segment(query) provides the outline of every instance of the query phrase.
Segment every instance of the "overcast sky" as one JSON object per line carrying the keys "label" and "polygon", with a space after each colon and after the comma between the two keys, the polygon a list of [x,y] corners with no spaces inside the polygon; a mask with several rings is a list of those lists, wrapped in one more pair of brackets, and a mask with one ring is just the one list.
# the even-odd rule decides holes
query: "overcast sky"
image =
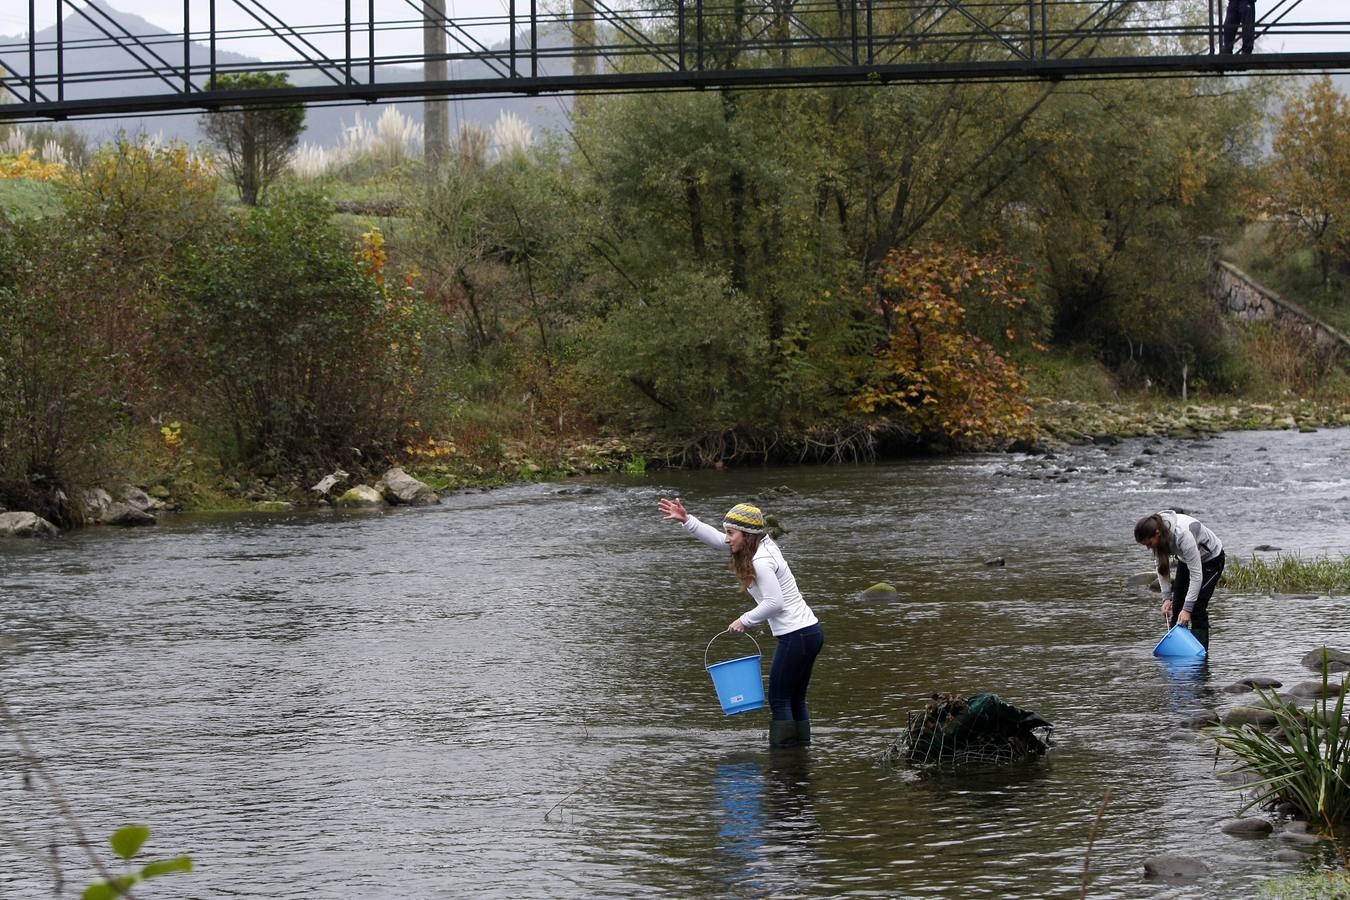
{"label": "overcast sky", "polygon": [[[1303,22],[1320,30],[1350,32],[1350,0],[1257,0],[1258,16],[1283,10],[1282,28]],[[409,24],[407,31],[379,35],[376,54],[417,53],[421,45],[415,25],[421,0],[375,0],[377,22],[403,21]],[[341,23],[344,6],[340,0],[258,0],[259,4],[282,13],[287,24],[295,26]],[[183,0],[100,0],[118,10],[133,13],[170,32],[182,33]],[[1319,35],[1268,37],[1258,46],[1257,50],[1296,52],[1350,48],[1350,34],[1335,35],[1324,33]],[[446,0],[448,17],[467,21],[472,17],[504,17],[510,0]],[[258,28],[258,22],[244,11],[236,0],[215,0],[218,30]],[[0,0],[0,34],[19,35],[28,31],[27,3],[22,0]],[[247,42],[231,41],[225,48],[265,59],[287,58],[287,52],[272,39]],[[54,0],[37,0],[36,27],[40,30],[54,23],[57,4]],[[194,33],[208,23],[209,0],[189,0]],[[486,45],[506,38],[504,26],[477,26],[475,37]],[[341,37],[317,38],[312,41],[330,54],[341,55]],[[352,0],[354,21],[363,22],[369,0]],[[540,10],[557,4],[557,0],[539,0]],[[528,0],[516,0],[520,10],[528,10]],[[613,5],[621,7],[625,4],[620,0]]]}

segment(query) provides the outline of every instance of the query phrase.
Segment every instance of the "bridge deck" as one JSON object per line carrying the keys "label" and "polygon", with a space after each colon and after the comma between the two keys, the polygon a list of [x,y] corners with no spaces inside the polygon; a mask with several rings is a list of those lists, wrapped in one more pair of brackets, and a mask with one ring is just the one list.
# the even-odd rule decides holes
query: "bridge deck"
{"label": "bridge deck", "polygon": [[[179,32],[129,27],[99,4],[58,0],[56,24],[39,30],[34,0],[28,0],[28,34],[0,42],[0,122],[184,111],[285,102],[347,103],[426,96],[494,96],[800,85],[1288,73],[1350,70],[1350,20],[1317,19],[1301,0],[1263,0],[1255,26],[1256,54],[1222,54],[1222,0],[967,0],[619,0],[574,0],[567,14],[541,12],[537,0],[506,0],[505,15],[469,17],[423,14],[423,0],[349,0],[323,4],[323,14],[294,12],[292,2],[271,11],[259,0],[183,0]],[[250,91],[209,91],[215,76],[245,71],[287,71],[294,88]],[[249,27],[222,27],[226,8],[249,14]]]}

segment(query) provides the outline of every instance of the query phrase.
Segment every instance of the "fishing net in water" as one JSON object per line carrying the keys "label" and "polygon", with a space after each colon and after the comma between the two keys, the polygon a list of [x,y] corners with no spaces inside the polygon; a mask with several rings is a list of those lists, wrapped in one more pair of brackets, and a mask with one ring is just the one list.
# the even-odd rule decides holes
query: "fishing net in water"
{"label": "fishing net in water", "polygon": [[968,765],[1005,765],[1041,756],[1048,750],[1052,725],[1036,713],[1016,707],[992,693],[981,693],[968,696],[949,694],[935,695],[923,709],[909,713],[906,730],[883,754],[883,761],[893,763],[903,761],[916,766],[958,767]]}

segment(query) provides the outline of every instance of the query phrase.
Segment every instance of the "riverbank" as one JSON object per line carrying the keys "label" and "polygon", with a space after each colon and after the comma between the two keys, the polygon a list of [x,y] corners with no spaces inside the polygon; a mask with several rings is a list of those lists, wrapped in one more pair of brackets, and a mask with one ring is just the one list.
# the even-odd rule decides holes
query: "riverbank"
{"label": "riverbank", "polygon": [[1330,427],[1350,427],[1350,406],[1343,402],[1331,402],[1294,398],[1273,403],[1223,399],[1193,402],[1150,400],[1112,403],[1035,398],[1032,403],[1038,428],[1045,441],[1075,444],[1111,441],[1129,437],[1165,437],[1179,439],[1203,438],[1229,431],[1267,430],[1289,430],[1308,431]]}
{"label": "riverbank", "polygon": [[[1065,445],[1115,443],[1127,438],[1205,439],[1224,432],[1256,430],[1295,430],[1305,432],[1332,427],[1350,427],[1350,405],[1295,398],[1270,404],[1231,399],[1188,402],[1150,398],[1109,402],[1038,397],[1031,400],[1038,435],[1002,448],[1034,452]],[[636,434],[617,436],[491,438],[478,441],[431,440],[408,448],[395,463],[440,495],[497,488],[511,484],[559,480],[577,476],[622,472],[637,475],[656,468],[683,468],[658,436]],[[282,511],[328,504],[344,490],[362,484],[374,484],[384,469],[365,473],[343,474],[333,482],[337,493],[313,489],[328,472],[298,474],[273,471],[226,473],[212,460],[194,457],[179,447],[157,459],[156,448],[147,447],[127,456],[135,459],[135,467],[107,475],[105,488],[118,500],[132,484],[154,502],[152,511],[211,512]],[[977,448],[910,445],[911,454],[959,454]]]}

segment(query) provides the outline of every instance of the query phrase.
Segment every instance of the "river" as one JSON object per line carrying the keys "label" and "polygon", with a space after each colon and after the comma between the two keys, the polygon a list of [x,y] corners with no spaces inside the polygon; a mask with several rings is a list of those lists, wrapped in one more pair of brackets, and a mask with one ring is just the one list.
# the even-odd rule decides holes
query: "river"
{"label": "river", "polygon": [[[1298,658],[1321,643],[1350,645],[1350,599],[1216,594],[1211,660],[1199,673],[1175,673],[1149,653],[1162,632],[1156,600],[1124,585],[1151,562],[1131,538],[1136,517],[1178,506],[1214,527],[1232,557],[1250,558],[1259,544],[1312,556],[1350,553],[1350,431],[1233,433],[1200,443],[1145,440],[1072,448],[1052,459],[999,453],[863,466],[657,472],[459,494],[432,508],[230,516],[168,516],[153,530],[93,529],[49,541],[0,543],[0,688],[31,742],[93,836],[134,820],[153,827],[146,858],[191,854],[197,869],[141,887],[141,898],[556,897],[713,896],[1078,897],[1097,811],[1110,790],[1090,859],[1091,897],[1226,897],[1251,895],[1264,880],[1311,867],[1275,861],[1279,839],[1242,840],[1219,832],[1242,796],[1216,774],[1212,741],[1179,725],[1192,711],[1240,702],[1221,688],[1249,674],[1306,680]],[[766,712],[722,717],[702,662],[706,644],[745,604],[721,558],[659,518],[657,497],[678,493],[693,513],[716,523],[732,503],[755,498],[789,530],[781,545],[827,633],[811,692],[816,744],[805,753],[768,753]],[[931,692],[991,690],[1053,722],[1053,748],[1044,760],[995,772],[933,775],[879,764],[878,757]],[[44,792],[24,789],[14,740],[0,737],[0,897],[51,897],[54,874],[36,851],[54,842],[71,897],[92,875]],[[1144,880],[1142,861],[1170,849],[1205,859],[1212,873],[1183,885]],[[878,580],[897,586],[897,600],[865,601],[858,593]],[[760,632],[766,662],[774,639]]]}

